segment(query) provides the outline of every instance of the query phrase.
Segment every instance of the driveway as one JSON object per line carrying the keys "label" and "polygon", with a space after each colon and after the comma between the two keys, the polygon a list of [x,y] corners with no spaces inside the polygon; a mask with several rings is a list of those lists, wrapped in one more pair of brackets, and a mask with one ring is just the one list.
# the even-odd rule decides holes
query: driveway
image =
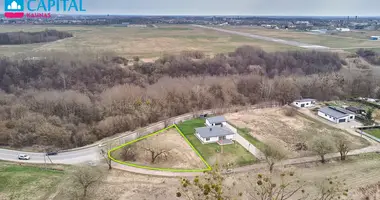
{"label": "driveway", "polygon": [[375,141],[370,138],[366,137],[363,137],[360,133],[356,132],[354,128],[353,127],[360,125],[362,124],[360,123],[355,121],[347,122],[349,123],[344,123],[336,124],[320,117],[313,113],[310,109],[304,108],[300,109],[297,111],[308,116],[325,124],[345,131],[351,134],[356,136],[365,138],[366,140],[370,142],[371,145],[378,145],[378,142]]}

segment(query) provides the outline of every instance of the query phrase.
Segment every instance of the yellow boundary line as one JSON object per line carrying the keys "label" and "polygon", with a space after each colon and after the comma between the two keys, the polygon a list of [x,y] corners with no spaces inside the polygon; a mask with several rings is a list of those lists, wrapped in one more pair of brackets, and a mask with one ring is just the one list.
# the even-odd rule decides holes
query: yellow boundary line
{"label": "yellow boundary line", "polygon": [[[176,124],[175,124],[168,127],[155,132],[150,134],[131,141],[116,147],[108,151],[108,156],[111,160],[120,164],[121,164],[133,167],[152,170],[160,171],[179,172],[202,172],[209,171],[212,169],[211,167],[205,160],[201,155],[188,140],[177,126]],[[184,138],[187,143],[198,156],[207,167],[208,168],[200,169],[183,169],[163,168],[158,168],[141,165],[135,164],[134,163],[121,161],[114,158],[111,155],[112,152],[131,144],[147,138],[158,134],[172,128],[175,128],[180,135]]]}

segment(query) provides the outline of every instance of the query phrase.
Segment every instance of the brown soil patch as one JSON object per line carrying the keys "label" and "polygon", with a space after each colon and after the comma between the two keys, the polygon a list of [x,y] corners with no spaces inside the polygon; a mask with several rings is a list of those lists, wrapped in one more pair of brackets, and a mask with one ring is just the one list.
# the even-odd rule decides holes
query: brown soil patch
{"label": "brown soil patch", "polygon": [[304,150],[297,151],[295,147],[297,143],[307,143],[316,135],[326,134],[337,137],[347,137],[352,143],[354,148],[364,147],[365,145],[363,141],[342,131],[314,121],[304,117],[304,116],[297,114],[291,117],[284,115],[284,108],[269,108],[265,109],[259,109],[227,114],[225,116],[230,122],[241,128],[249,128],[251,135],[263,142],[267,142],[272,141],[280,144],[283,148],[287,150],[288,156],[289,158],[308,156],[314,154],[310,151]]}
{"label": "brown soil patch", "polygon": [[[166,131],[147,138],[127,146],[133,149],[136,153],[136,157],[134,161],[127,161],[141,165],[162,168],[189,169],[201,169],[206,167],[205,165],[199,157],[194,151],[187,143],[183,137],[174,129],[170,129]],[[156,153],[163,150],[167,151],[167,152],[165,157],[161,156],[156,159],[155,163],[151,163],[151,152],[148,151],[147,148],[154,149]],[[120,158],[120,154],[126,146],[114,152],[115,158]]]}

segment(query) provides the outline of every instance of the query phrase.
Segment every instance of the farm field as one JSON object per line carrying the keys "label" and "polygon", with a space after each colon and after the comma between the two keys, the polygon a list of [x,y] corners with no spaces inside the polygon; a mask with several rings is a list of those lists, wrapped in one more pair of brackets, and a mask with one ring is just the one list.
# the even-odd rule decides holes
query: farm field
{"label": "farm field", "polygon": [[301,42],[316,45],[326,46],[332,48],[353,48],[368,47],[372,48],[375,47],[380,48],[380,42],[375,41],[371,41],[367,39],[352,37],[353,38],[336,36],[322,35],[312,34],[304,32],[299,32],[288,30],[284,30],[266,29],[259,27],[248,27],[241,26],[237,27],[223,27],[226,29],[255,34],[270,37]]}
{"label": "farm field", "polygon": [[243,111],[235,113],[230,113],[224,115],[228,121],[237,126],[249,130],[251,135],[255,138],[264,143],[271,142],[276,142],[287,151],[288,158],[303,157],[313,155],[313,153],[309,150],[297,150],[296,146],[300,144],[308,144],[314,136],[326,134],[334,138],[345,137],[350,141],[355,149],[364,147],[369,145],[367,141],[361,138],[353,136],[340,130],[328,126],[320,122],[297,113],[293,116],[286,116],[283,108],[265,108],[267,109],[262,109]]}
{"label": "farm field", "polygon": [[[128,145],[111,153],[116,159],[136,164],[145,166],[161,168],[184,169],[204,169],[208,167],[205,164],[192,148],[188,145],[184,138],[177,132],[175,128],[172,128],[165,131]],[[121,155],[127,150],[130,150],[134,154],[133,159],[130,155],[127,159]],[[161,156],[158,156],[154,162],[152,162],[152,155],[149,150],[154,151],[155,155],[162,152]]]}
{"label": "farm field", "polygon": [[58,185],[64,176],[64,172],[60,171],[46,170],[36,166],[25,166],[12,164],[10,163],[0,162],[0,200],[17,199],[31,199],[46,200],[49,195],[58,188]]}
{"label": "farm field", "polygon": [[34,56],[43,55],[47,53],[61,52],[78,53],[92,52],[99,53],[110,53],[129,58],[136,56],[143,58],[156,58],[165,54],[177,54],[185,50],[198,50],[204,52],[209,55],[213,55],[219,53],[234,51],[237,47],[244,45],[250,45],[260,47],[267,51],[274,51],[295,50],[299,48],[258,40],[252,39],[241,36],[226,34],[215,31],[198,28],[192,26],[178,25],[169,25],[156,28],[121,27],[105,26],[54,26],[9,25],[5,26],[0,26],[0,32],[28,31],[33,32],[44,30],[47,28],[62,31],[67,31],[73,33],[74,37],[49,43],[18,45],[6,45],[0,46],[0,55],[8,56],[25,54]]}
{"label": "farm field", "polygon": [[209,144],[202,144],[199,140],[194,134],[195,131],[194,128],[201,127],[205,126],[205,119],[192,119],[194,120],[189,120],[177,125],[185,136],[205,159],[211,166],[217,162],[222,165],[230,164],[230,166],[241,166],[245,165],[252,164],[256,162],[256,158],[239,144],[237,143],[223,146],[223,154],[222,151],[221,146],[215,143]]}

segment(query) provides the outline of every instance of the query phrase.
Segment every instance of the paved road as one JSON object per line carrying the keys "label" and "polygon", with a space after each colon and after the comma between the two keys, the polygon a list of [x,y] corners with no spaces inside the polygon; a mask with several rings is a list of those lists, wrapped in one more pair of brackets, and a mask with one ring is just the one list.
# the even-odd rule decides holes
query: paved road
{"label": "paved road", "polygon": [[229,30],[218,28],[211,27],[199,25],[193,25],[193,26],[201,28],[209,29],[222,32],[238,35],[239,35],[256,39],[258,39],[273,42],[274,42],[287,45],[299,47],[309,49],[326,49],[326,50],[330,49],[329,47],[317,45],[310,44],[293,41],[286,40],[275,38],[258,35],[247,33]]}
{"label": "paved road", "polygon": [[[28,163],[46,163],[44,162],[50,163],[50,160],[55,164],[76,164],[90,162],[98,162],[101,158],[100,150],[98,146],[93,146],[91,147],[77,150],[73,151],[59,153],[58,155],[53,156],[49,156],[50,159],[46,158],[44,153],[24,152],[5,149],[0,149],[0,160],[13,161]],[[18,154],[22,154],[20,153],[25,153],[30,155],[31,159],[23,161],[18,160]]]}

